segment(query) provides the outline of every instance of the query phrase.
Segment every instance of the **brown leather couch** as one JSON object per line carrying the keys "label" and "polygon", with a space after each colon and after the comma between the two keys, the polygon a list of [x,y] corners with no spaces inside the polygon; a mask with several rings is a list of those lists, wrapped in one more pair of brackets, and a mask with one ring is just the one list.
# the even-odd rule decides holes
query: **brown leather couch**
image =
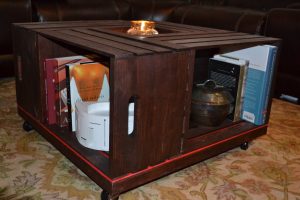
{"label": "brown leather couch", "polygon": [[10,27],[12,22],[22,22],[31,21],[31,0],[13,0],[15,1],[7,0],[0,0],[0,28],[1,26],[0,33],[0,78],[13,75],[12,56],[12,46],[11,31]]}
{"label": "brown leather couch", "polygon": [[104,19],[145,19],[159,21],[170,21],[180,23],[244,32],[283,38],[282,49],[276,82],[275,97],[285,94],[300,98],[300,90],[297,88],[300,83],[300,62],[297,58],[296,52],[300,42],[298,35],[300,35],[300,8],[300,0],[287,0],[283,1],[279,0],[212,0],[149,0],[145,1],[139,0],[91,0],[87,1],[79,0],[16,0],[12,3],[8,0],[2,0],[0,3],[0,26],[5,28],[0,30],[0,77],[12,75],[12,64],[11,60],[12,56],[10,29],[11,23],[15,22],[32,21],[46,22],[47,21],[85,20]]}

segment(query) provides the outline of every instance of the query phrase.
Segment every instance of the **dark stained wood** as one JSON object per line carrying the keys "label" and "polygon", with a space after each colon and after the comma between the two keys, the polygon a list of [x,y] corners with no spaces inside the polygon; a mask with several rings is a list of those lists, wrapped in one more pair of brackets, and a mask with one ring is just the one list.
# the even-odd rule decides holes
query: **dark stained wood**
{"label": "dark stained wood", "polygon": [[[119,43],[131,45],[135,47],[140,47],[147,50],[157,52],[170,52],[170,49],[159,47],[155,45],[146,44],[142,44],[139,42],[132,40],[130,40],[115,36],[110,35],[112,34],[108,34],[102,33],[97,31],[97,29],[90,28],[90,29],[77,28],[72,30],[89,35],[91,35],[95,36],[112,40]],[[93,31],[94,30],[96,31]]]}
{"label": "dark stained wood", "polygon": [[187,48],[195,48],[199,49],[206,48],[209,46],[211,48],[221,47],[224,45],[232,46],[233,45],[244,45],[248,44],[250,46],[248,47],[253,46],[261,44],[262,42],[266,43],[270,43],[275,42],[278,40],[273,38],[254,37],[254,38],[235,39],[231,40],[212,41],[203,42],[199,42],[184,44],[180,44],[183,45]]}
{"label": "dark stained wood", "polygon": [[175,37],[173,38],[178,39],[180,37],[185,37],[185,36],[190,38],[195,37],[197,37],[197,35],[208,34],[213,34],[230,33],[234,33],[231,31],[224,30],[221,30],[217,31],[197,31],[181,32],[177,32],[165,34],[151,35],[146,37],[149,38],[154,38],[158,40],[165,40],[165,38],[170,38]]}
{"label": "dark stained wood", "polygon": [[[205,68],[208,59],[217,53],[221,53],[262,44],[272,44],[280,47],[279,39],[208,28],[159,21],[157,27],[164,32],[156,36],[142,37],[127,35],[124,31],[130,26],[128,21],[100,21],[32,23],[16,24],[13,30],[15,61],[17,75],[16,80],[18,111],[23,118],[33,125],[35,129],[101,187],[115,197],[128,190],[228,150],[254,138],[266,133],[267,125],[256,126],[247,122],[226,123],[216,128],[199,127],[193,128],[189,121],[192,87],[197,67]],[[74,134],[55,126],[47,126],[45,122],[45,111],[46,105],[43,63],[45,58],[91,54],[98,55],[108,63],[110,70],[110,151],[108,155],[92,150],[87,149],[78,143]],[[135,129],[132,135],[128,135],[128,105],[133,96],[136,103],[135,114]],[[205,70],[201,70],[199,76],[205,77]],[[268,120],[271,102],[269,101],[267,113]]]}
{"label": "dark stained wood", "polygon": [[17,104],[23,107],[36,118],[42,121],[44,115],[42,103],[42,96],[44,95],[42,92],[42,87],[38,83],[44,80],[41,77],[42,73],[38,65],[38,55],[36,46],[37,42],[35,33],[33,31],[26,29],[20,29],[13,26],[13,42],[15,63],[16,81],[16,86]]}
{"label": "dark stained wood", "polygon": [[16,25],[30,29],[41,29],[66,28],[81,27],[100,26],[119,26],[121,25],[126,26],[124,25],[129,26],[130,23],[126,21],[118,20],[91,20],[87,21],[65,21],[45,22],[40,22],[20,23],[15,23]]}
{"label": "dark stained wood", "polygon": [[243,122],[236,124],[220,129],[212,131],[209,132],[205,134],[201,134],[200,136],[191,138],[185,138],[183,141],[183,150],[182,148],[183,153],[185,153],[194,150],[198,148],[202,148],[211,144],[227,138],[229,138],[239,134],[242,132],[256,128],[257,126],[254,125],[250,123],[244,122]]}
{"label": "dark stained wood", "polygon": [[246,33],[242,33],[226,31],[221,31],[217,32],[197,32],[181,33],[179,35],[179,33],[171,35],[172,34],[164,35],[160,35],[157,37],[153,37],[155,36],[151,37],[161,41],[169,41],[176,40],[191,39],[205,37],[220,37],[224,36],[241,35],[247,35]]}
{"label": "dark stained wood", "polygon": [[155,45],[159,47],[170,48],[168,49],[177,50],[183,49],[183,46],[176,44],[169,43],[165,42],[158,41],[149,37],[142,37],[129,35],[124,33],[118,32],[112,30],[99,28],[93,28],[93,30],[98,30],[96,31],[102,32],[108,34],[114,35],[122,38],[126,38],[138,41],[142,43]]}
{"label": "dark stained wood", "polygon": [[62,33],[58,33],[57,31],[39,31],[42,33],[46,33],[42,35],[44,35],[50,37],[59,41],[63,41],[67,44],[74,45],[81,47],[96,53],[102,54],[108,56],[112,56],[118,58],[133,56],[133,53],[126,51],[114,48],[108,45],[105,45],[98,43],[93,42],[86,39],[80,38]]}
{"label": "dark stained wood", "polygon": [[112,47],[116,49],[127,51],[135,54],[136,55],[141,55],[150,54],[153,52],[148,50],[134,46],[125,44],[112,40],[112,38],[106,38],[98,37],[87,34],[82,33],[71,30],[63,30],[57,32],[61,33],[68,36],[67,37],[71,36],[96,43],[96,44],[105,45]]}
{"label": "dark stained wood", "polygon": [[184,24],[172,23],[174,22],[172,22],[163,21],[158,23],[158,26],[165,26],[181,28],[181,29],[193,31],[221,31],[221,29],[218,29],[206,27],[196,26]]}
{"label": "dark stained wood", "polygon": [[[111,135],[111,162],[113,166],[114,174],[118,176],[122,174],[139,170],[158,163],[166,159],[174,156],[180,154],[181,137],[183,126],[183,119],[186,93],[187,71],[188,66],[193,67],[192,52],[180,52],[178,53],[169,53],[150,56],[145,56],[118,60],[114,65],[112,74],[114,79],[111,92],[114,96],[112,98],[111,129],[114,134]],[[128,136],[127,131],[128,101],[133,96],[137,96],[136,121],[136,129],[133,135]]]}
{"label": "dark stained wood", "polygon": [[225,119],[223,123],[222,121],[222,124],[213,127],[200,125],[192,121],[189,121],[189,127],[184,135],[184,139],[188,139],[196,137],[200,135],[204,135],[211,132],[222,129],[233,126],[237,126],[236,125],[241,122],[239,121],[235,122],[231,122],[233,121],[229,119]]}
{"label": "dark stained wood", "polygon": [[253,139],[266,133],[267,127],[261,127],[260,129],[254,130],[246,134],[242,134],[236,137],[218,144],[211,145],[206,147],[202,149],[198,149],[192,152],[185,154],[181,157],[175,158],[168,160],[166,160],[163,164],[151,167],[151,169],[138,172],[127,177],[120,177],[113,185],[113,191],[127,191],[134,188],[156,179],[156,177],[161,177],[177,171],[184,168],[192,165],[196,163],[212,157],[229,150],[234,148],[238,146],[246,141],[252,141]]}
{"label": "dark stained wood", "polygon": [[184,44],[210,42],[216,42],[227,41],[238,40],[242,41],[243,39],[262,38],[263,38],[262,36],[252,35],[247,34],[233,33],[234,34],[224,35],[226,36],[222,35],[216,34],[218,35],[213,34],[205,35],[198,36],[197,38],[185,39],[170,40],[167,42],[178,44]]}
{"label": "dark stained wood", "polygon": [[[34,67],[39,70],[40,76],[39,83],[40,91],[41,97],[40,95],[41,100],[40,104],[42,109],[42,115],[39,119],[43,122],[46,122],[46,92],[45,84],[44,65],[44,60],[47,58],[52,58],[68,56],[77,55],[77,53],[73,51],[68,48],[62,46],[57,43],[53,42],[50,42],[50,40],[40,35],[36,35],[36,33],[33,33],[36,39],[35,43],[37,46],[38,52],[36,53],[37,57],[37,67]],[[29,78],[33,78],[31,73]],[[32,73],[34,73],[33,70]]]}

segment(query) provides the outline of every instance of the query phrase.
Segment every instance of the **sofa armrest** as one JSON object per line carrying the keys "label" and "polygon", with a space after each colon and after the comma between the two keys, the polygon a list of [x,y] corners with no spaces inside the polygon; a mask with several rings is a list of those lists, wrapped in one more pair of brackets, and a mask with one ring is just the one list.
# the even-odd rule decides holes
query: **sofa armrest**
{"label": "sofa armrest", "polygon": [[[298,9],[278,8],[280,9],[273,9],[268,12],[267,17],[265,28],[265,35],[268,36],[280,38],[282,39],[281,48],[278,66],[276,84],[275,89],[275,93],[277,97],[282,93],[300,98],[300,90],[298,89],[300,81],[300,59],[298,59],[299,54],[300,38],[299,40],[300,32],[300,10]],[[283,78],[288,77],[290,78]]]}

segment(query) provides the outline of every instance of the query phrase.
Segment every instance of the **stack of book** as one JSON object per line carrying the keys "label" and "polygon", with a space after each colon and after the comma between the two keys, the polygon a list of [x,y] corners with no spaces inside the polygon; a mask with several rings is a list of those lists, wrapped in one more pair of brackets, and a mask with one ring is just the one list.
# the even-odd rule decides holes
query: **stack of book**
{"label": "stack of book", "polygon": [[81,56],[72,56],[68,57],[50,58],[45,60],[44,64],[46,95],[46,120],[49,125],[56,124],[61,127],[69,127],[71,131],[76,131],[75,108],[76,101],[86,101],[105,102],[109,102],[109,71],[108,67],[98,62],[94,62],[92,58]]}
{"label": "stack of book", "polygon": [[257,125],[261,125],[265,123],[266,119],[266,113],[270,96],[270,90],[275,63],[276,59],[277,47],[268,45],[263,45],[244,49],[220,55],[216,55],[210,59],[208,68],[209,74],[208,73],[209,78],[214,80],[219,84],[228,88],[235,100],[233,112],[227,117],[233,121],[244,120]]}

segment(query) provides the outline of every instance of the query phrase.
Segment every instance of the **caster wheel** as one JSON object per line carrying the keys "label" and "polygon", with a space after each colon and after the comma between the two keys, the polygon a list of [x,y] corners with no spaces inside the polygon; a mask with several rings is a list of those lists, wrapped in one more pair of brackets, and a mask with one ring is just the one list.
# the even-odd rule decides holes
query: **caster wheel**
{"label": "caster wheel", "polygon": [[101,200],[117,200],[120,198],[116,197],[112,197],[107,191],[103,190],[101,194]]}
{"label": "caster wheel", "polygon": [[245,142],[241,144],[240,147],[242,150],[247,150],[249,147],[249,143],[247,142]]}
{"label": "caster wheel", "polygon": [[24,121],[23,126],[23,130],[25,130],[27,132],[31,131],[32,129],[33,131],[33,128],[31,124],[26,121]]}

